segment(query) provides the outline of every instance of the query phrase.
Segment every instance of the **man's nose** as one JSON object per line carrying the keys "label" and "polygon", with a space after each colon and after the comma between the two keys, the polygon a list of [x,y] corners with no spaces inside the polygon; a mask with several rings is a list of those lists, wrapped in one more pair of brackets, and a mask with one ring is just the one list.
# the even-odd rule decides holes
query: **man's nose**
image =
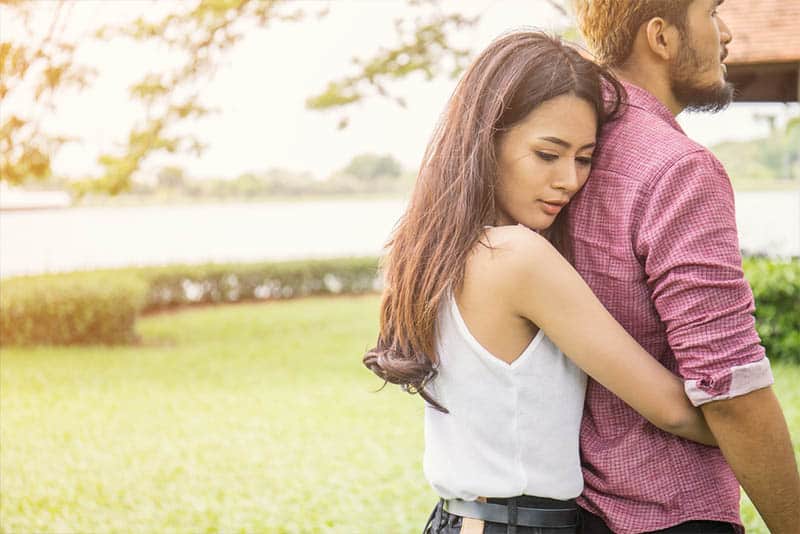
{"label": "man's nose", "polygon": [[723,45],[729,44],[732,40],[732,33],[730,29],[724,21],[723,19],[718,17],[719,28],[720,32],[720,40]]}

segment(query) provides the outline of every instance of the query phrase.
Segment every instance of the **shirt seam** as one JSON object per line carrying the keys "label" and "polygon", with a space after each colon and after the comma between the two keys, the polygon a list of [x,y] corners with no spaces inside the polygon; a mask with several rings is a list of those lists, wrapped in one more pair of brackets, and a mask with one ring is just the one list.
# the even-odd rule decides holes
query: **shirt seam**
{"label": "shirt seam", "polygon": [[652,189],[663,177],[666,173],[686,158],[695,154],[700,154],[704,156],[708,156],[708,149],[701,147],[696,147],[689,152],[682,154],[676,158],[671,159],[666,162],[658,169],[653,174],[653,178],[650,179],[640,178],[634,174],[640,174],[647,171],[635,172],[620,172],[609,168],[597,166],[596,168],[593,168],[593,173],[601,172],[610,173],[629,179],[643,185],[647,186],[646,196],[652,195]]}
{"label": "shirt seam", "polygon": [[[703,156],[708,156],[707,149],[699,147],[679,156],[676,159],[666,162],[660,170],[654,174],[654,179],[647,181],[643,181],[647,188],[643,193],[643,199],[642,208],[648,206],[652,198],[653,190],[661,181],[667,173],[683,161],[694,155],[699,154]],[[631,246],[636,256],[636,245],[639,241],[639,234],[641,229],[641,225],[645,210],[643,209],[638,210],[634,209],[633,218],[631,225]]]}

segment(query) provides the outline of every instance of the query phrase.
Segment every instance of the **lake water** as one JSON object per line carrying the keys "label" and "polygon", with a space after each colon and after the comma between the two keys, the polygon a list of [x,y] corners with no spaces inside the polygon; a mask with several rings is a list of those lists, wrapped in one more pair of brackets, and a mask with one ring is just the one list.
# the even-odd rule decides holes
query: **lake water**
{"label": "lake water", "polygon": [[[233,261],[248,261],[378,254],[404,208],[403,200],[332,201],[239,203],[131,207],[91,207],[0,213],[0,276],[102,267]],[[800,191],[736,193],[741,247],[746,251],[778,256],[800,256]]]}

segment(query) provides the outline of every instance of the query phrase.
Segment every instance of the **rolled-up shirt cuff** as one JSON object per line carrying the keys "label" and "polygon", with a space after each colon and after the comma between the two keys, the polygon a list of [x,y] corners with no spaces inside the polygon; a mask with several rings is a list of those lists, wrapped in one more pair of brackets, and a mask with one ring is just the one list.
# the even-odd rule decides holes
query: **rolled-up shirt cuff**
{"label": "rolled-up shirt cuff", "polygon": [[733,367],[720,375],[711,376],[700,379],[685,380],[684,385],[685,391],[691,403],[695,406],[699,406],[708,402],[727,399],[747,394],[753,391],[767,387],[773,384],[774,380],[768,358],[766,357],[758,361]]}

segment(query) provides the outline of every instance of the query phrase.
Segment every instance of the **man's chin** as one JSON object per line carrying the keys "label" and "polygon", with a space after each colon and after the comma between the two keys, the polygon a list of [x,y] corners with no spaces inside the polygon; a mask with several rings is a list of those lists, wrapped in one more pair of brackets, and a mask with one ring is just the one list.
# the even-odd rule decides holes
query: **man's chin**
{"label": "man's chin", "polygon": [[732,102],[734,94],[734,86],[723,79],[713,86],[697,87],[691,87],[677,83],[673,85],[673,91],[677,100],[683,105],[685,111],[694,112],[708,112],[715,113],[723,110]]}

